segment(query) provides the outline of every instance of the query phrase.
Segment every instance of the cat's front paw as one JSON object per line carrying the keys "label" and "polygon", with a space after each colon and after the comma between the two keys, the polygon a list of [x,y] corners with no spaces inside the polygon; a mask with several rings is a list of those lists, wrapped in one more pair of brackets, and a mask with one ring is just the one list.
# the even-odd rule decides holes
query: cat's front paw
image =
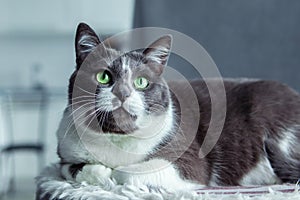
{"label": "cat's front paw", "polygon": [[87,164],[82,168],[81,172],[80,170],[76,176],[76,182],[85,182],[94,185],[101,185],[105,184],[105,181],[110,178],[112,173],[112,169],[100,164]]}
{"label": "cat's front paw", "polygon": [[[120,166],[122,167],[118,167],[113,170],[112,173],[111,177],[116,180],[117,183],[120,184],[127,184],[139,186],[137,185],[143,185],[144,183],[144,181],[142,179],[142,173],[140,172],[135,171],[133,166]],[[135,173],[136,172],[138,173]]]}

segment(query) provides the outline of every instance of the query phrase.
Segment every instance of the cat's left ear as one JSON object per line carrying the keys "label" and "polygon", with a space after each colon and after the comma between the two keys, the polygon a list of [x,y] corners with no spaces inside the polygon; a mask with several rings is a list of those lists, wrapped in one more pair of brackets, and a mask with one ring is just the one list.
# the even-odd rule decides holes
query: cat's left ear
{"label": "cat's left ear", "polygon": [[89,53],[93,51],[101,42],[99,38],[93,29],[88,26],[88,25],[84,23],[80,23],[77,28],[75,39],[76,60],[77,67],[81,67],[80,66]]}
{"label": "cat's left ear", "polygon": [[144,56],[149,60],[153,62],[155,62],[161,65],[161,71],[160,74],[162,72],[163,68],[167,63],[170,53],[170,51],[172,43],[172,36],[170,35],[166,35],[164,36],[163,36],[148,46],[143,52]]}

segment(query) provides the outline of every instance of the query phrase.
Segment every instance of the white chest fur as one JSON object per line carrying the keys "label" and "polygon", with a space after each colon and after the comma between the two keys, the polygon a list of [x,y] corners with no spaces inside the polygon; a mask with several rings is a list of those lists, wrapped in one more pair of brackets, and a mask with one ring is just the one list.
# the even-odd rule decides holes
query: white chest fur
{"label": "white chest fur", "polygon": [[[140,126],[140,129],[128,135],[112,134],[99,134],[85,127],[73,125],[72,128],[67,129],[67,125],[61,125],[61,127],[57,134],[59,142],[59,152],[66,162],[78,162],[101,163],[109,167],[114,168],[120,166],[124,166],[139,162],[144,159],[147,155],[153,151],[155,147],[165,139],[172,132],[174,120],[173,119],[173,112],[172,107],[170,104],[168,111],[161,115],[148,117],[139,122]],[[70,124],[69,120],[65,119],[65,123]],[[66,111],[65,116],[70,115]]]}

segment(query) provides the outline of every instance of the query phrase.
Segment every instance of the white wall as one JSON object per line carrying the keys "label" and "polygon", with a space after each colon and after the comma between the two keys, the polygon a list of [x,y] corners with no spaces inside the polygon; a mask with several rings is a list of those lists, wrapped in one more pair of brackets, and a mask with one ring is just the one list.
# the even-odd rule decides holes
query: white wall
{"label": "white wall", "polygon": [[[14,0],[0,0],[0,90],[15,87],[26,88],[31,86],[32,82],[31,72],[34,65],[40,65],[42,68],[40,75],[40,79],[50,90],[55,88],[65,91],[65,95],[51,101],[48,117],[47,142],[47,164],[57,160],[56,151],[56,140],[55,133],[67,100],[66,91],[67,91],[68,79],[73,70],[75,65],[74,48],[74,34],[77,24],[82,21],[89,23],[99,34],[112,34],[130,28],[132,23],[133,8],[134,0],[54,0],[50,1],[42,0],[28,0],[24,1]],[[18,111],[17,117],[14,119],[16,123],[15,132],[15,138],[19,141],[25,141],[34,138],[36,129],[35,124],[36,120],[33,111]],[[33,154],[19,153],[16,157],[16,170],[18,178],[25,177],[34,177],[37,173],[36,164],[36,158]],[[3,136],[5,130],[0,131],[0,146],[3,142]],[[0,125],[4,123],[5,114],[0,117]]]}
{"label": "white wall", "polygon": [[131,28],[133,13],[133,0],[54,0],[50,1],[42,0],[28,0],[24,1],[14,0],[0,0],[0,83],[0,87],[13,86],[30,86],[30,71],[33,65],[39,64],[43,68],[41,75],[45,83],[50,87],[66,86],[66,80],[75,65],[74,58],[74,34],[76,27],[79,22],[84,21],[91,25],[99,34],[113,34]]}
{"label": "white wall", "polygon": [[71,72],[72,72],[75,65],[73,42],[73,35],[65,36],[56,35],[44,36],[26,35],[28,36],[4,36],[0,37],[0,88],[7,87],[26,87],[30,86],[30,72],[33,66],[37,64],[42,66],[41,74],[40,74],[44,84],[50,87],[65,87],[67,83],[67,79]]}
{"label": "white wall", "polygon": [[53,0],[28,0],[24,1],[16,0],[0,0],[0,21],[1,27],[0,32],[5,33],[25,32],[32,33],[33,31],[41,33],[70,33],[78,23],[80,21],[84,21],[88,22],[95,27],[98,32],[105,33],[113,33],[121,31],[125,29],[131,28],[133,13],[133,6],[134,0]]}

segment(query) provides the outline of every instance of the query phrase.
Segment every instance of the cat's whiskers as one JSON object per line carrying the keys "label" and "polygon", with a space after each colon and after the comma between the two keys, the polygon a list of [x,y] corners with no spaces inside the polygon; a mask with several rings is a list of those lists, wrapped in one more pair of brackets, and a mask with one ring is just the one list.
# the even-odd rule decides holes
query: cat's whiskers
{"label": "cat's whiskers", "polygon": [[[95,110],[95,106],[91,106],[89,105],[94,103],[93,101],[92,103],[86,104],[82,106],[80,107],[82,107],[81,110],[79,109],[72,111],[73,112],[72,116],[73,115],[77,116],[77,118],[73,118],[75,122],[84,115],[92,111],[93,112],[95,112],[91,110]],[[78,111],[78,115],[77,113]]]}
{"label": "cat's whiskers", "polygon": [[78,118],[82,118],[80,117],[85,114],[85,112],[81,112],[81,114],[77,114],[76,115],[77,111],[76,112],[72,111],[71,112],[67,117],[68,118],[72,117],[72,118],[69,123],[67,127],[68,128],[66,132],[68,132],[69,128],[73,125],[80,119]]}
{"label": "cat's whiskers", "polygon": [[[94,119],[96,115],[94,116],[93,116],[89,123],[87,123],[89,124],[85,126],[85,130],[84,132],[80,132],[80,134],[77,130],[77,128],[75,128],[71,134],[75,134],[75,132],[78,134],[79,138],[77,145],[77,148],[81,148],[78,146],[80,146],[79,144],[81,143],[82,137],[85,132],[87,129],[87,128]],[[90,113],[89,115],[85,117],[84,116],[80,122],[79,119],[80,117],[81,119],[80,115],[76,120],[72,120],[74,121],[73,125],[76,127],[81,127],[86,121],[88,117],[88,116],[92,115]],[[83,112],[82,111],[81,116],[85,114],[89,111],[90,111],[90,109],[85,112]],[[75,124],[76,122],[76,126]]]}
{"label": "cat's whiskers", "polygon": [[67,109],[70,109],[74,107],[75,105],[83,103],[88,103],[92,102],[95,103],[94,99],[90,98],[85,98],[87,99],[79,100],[80,101],[76,100],[76,101],[72,99],[72,103],[66,106]]}
{"label": "cat's whiskers", "polygon": [[[70,105],[70,107],[72,110],[72,112],[67,116],[70,117],[74,114],[74,113],[80,109],[81,109],[86,106],[90,106],[91,107],[90,105],[94,104],[96,102],[92,101],[80,101],[82,102],[77,102]],[[74,106],[78,104],[82,103],[85,103],[74,110],[73,109]]]}
{"label": "cat's whiskers", "polygon": [[[88,107],[80,113],[77,114],[78,110],[75,111],[75,110],[70,113],[72,114],[69,114],[68,118],[72,116],[74,117],[72,118],[67,126],[67,129],[64,134],[63,139],[65,138],[69,131],[72,127],[74,125],[75,127],[79,125],[76,124],[82,125],[81,124],[85,122],[86,118],[83,118],[81,117],[84,115],[89,111],[95,107],[90,106]],[[72,133],[72,134],[76,131],[76,127],[75,129]],[[79,121],[80,118],[82,118],[82,120],[83,121]]]}
{"label": "cat's whiskers", "polygon": [[144,108],[144,105],[142,105],[135,103],[137,104],[131,103],[129,103],[126,107],[125,109],[122,105],[122,107],[130,113],[136,115],[138,114],[136,113],[139,113],[144,110],[145,106]]}
{"label": "cat's whiskers", "polygon": [[90,121],[86,124],[84,131],[81,133],[80,133],[79,137],[79,141],[77,142],[80,142],[81,141],[83,136],[92,122],[97,116],[97,111],[99,111],[99,108],[95,110],[91,113],[86,116],[86,118],[87,118],[91,117]]}
{"label": "cat's whiskers", "polygon": [[159,102],[156,100],[149,98],[150,97],[145,97],[145,102],[154,103],[161,105],[161,102]]}
{"label": "cat's whiskers", "polygon": [[[101,123],[100,126],[100,128],[102,128],[106,117],[108,114],[109,113],[101,110],[99,110],[97,114],[98,114],[99,119],[99,123]],[[105,116],[102,115],[103,113],[104,115]]]}
{"label": "cat's whiskers", "polygon": [[104,115],[103,117],[101,114],[102,118],[98,120],[101,121],[101,126],[100,126],[102,130],[102,126],[103,127],[105,121],[106,121],[107,116],[108,118],[108,112],[106,112],[100,111],[105,114]]}
{"label": "cat's whiskers", "polygon": [[[75,112],[85,106],[95,104],[95,94],[91,95],[93,96],[90,95],[86,96],[88,95],[83,96],[75,97],[71,99],[72,101],[72,103],[67,106],[68,110],[70,107],[72,110],[72,111],[68,116],[68,117],[72,116]],[[76,105],[81,104],[83,103],[85,103],[74,110],[72,108]],[[78,100],[78,99],[82,99],[83,100]]]}
{"label": "cat's whiskers", "polygon": [[[108,112],[101,109],[101,107],[100,107],[96,109],[90,113],[86,116],[85,117],[85,118],[82,123],[78,124],[81,125],[85,122],[86,122],[86,120],[92,116],[92,117],[89,122],[89,123],[84,126],[86,126],[84,132],[86,131],[90,124],[95,118],[100,116],[101,118],[99,119],[99,123],[102,123],[98,125],[101,129],[105,121],[105,117],[106,119],[108,115]],[[102,114],[103,112],[104,116],[100,114]],[[83,134],[82,132],[81,137]]]}
{"label": "cat's whiskers", "polygon": [[[79,123],[79,125],[85,122],[85,120],[80,121],[82,122],[77,121],[79,120],[77,119],[76,123],[72,120],[70,121],[67,127],[67,130],[66,130],[62,139],[62,141],[66,138],[67,134],[75,134],[73,133],[77,132],[77,128],[75,128],[79,126],[75,124],[77,124]],[[75,129],[71,132],[68,132],[72,129],[70,128],[74,128]]]}
{"label": "cat's whiskers", "polygon": [[[81,102],[74,103],[68,106],[67,105],[67,109],[69,109],[73,111],[86,105],[90,105],[95,103],[92,101],[83,101]],[[81,104],[83,104],[75,109],[74,108],[79,105]],[[68,117],[73,114],[74,113],[70,113],[70,115]]]}
{"label": "cat's whiskers", "polygon": [[67,106],[69,108],[74,106],[75,105],[86,102],[94,102],[95,103],[94,99],[88,98],[90,99],[85,99],[72,101],[72,103]]}
{"label": "cat's whiskers", "polygon": [[84,89],[79,86],[76,85],[77,88],[84,92],[93,96],[95,96],[95,93],[93,93]]}
{"label": "cat's whiskers", "polygon": [[96,94],[92,95],[83,95],[76,97],[71,98],[71,101],[80,99],[84,99],[87,98],[88,99],[97,97],[96,96]]}
{"label": "cat's whiskers", "polygon": [[155,103],[157,104],[152,103],[151,106],[150,108],[149,106],[149,110],[146,110],[146,113],[150,114],[154,112],[160,112],[165,111],[165,107],[163,105],[159,104]]}
{"label": "cat's whiskers", "polygon": [[[76,130],[77,132],[76,126],[74,120],[70,120],[68,124],[65,132],[63,138],[62,136],[62,141],[64,141],[64,140],[68,134],[74,134],[75,132]],[[71,132],[69,132],[74,126],[76,128]]]}

